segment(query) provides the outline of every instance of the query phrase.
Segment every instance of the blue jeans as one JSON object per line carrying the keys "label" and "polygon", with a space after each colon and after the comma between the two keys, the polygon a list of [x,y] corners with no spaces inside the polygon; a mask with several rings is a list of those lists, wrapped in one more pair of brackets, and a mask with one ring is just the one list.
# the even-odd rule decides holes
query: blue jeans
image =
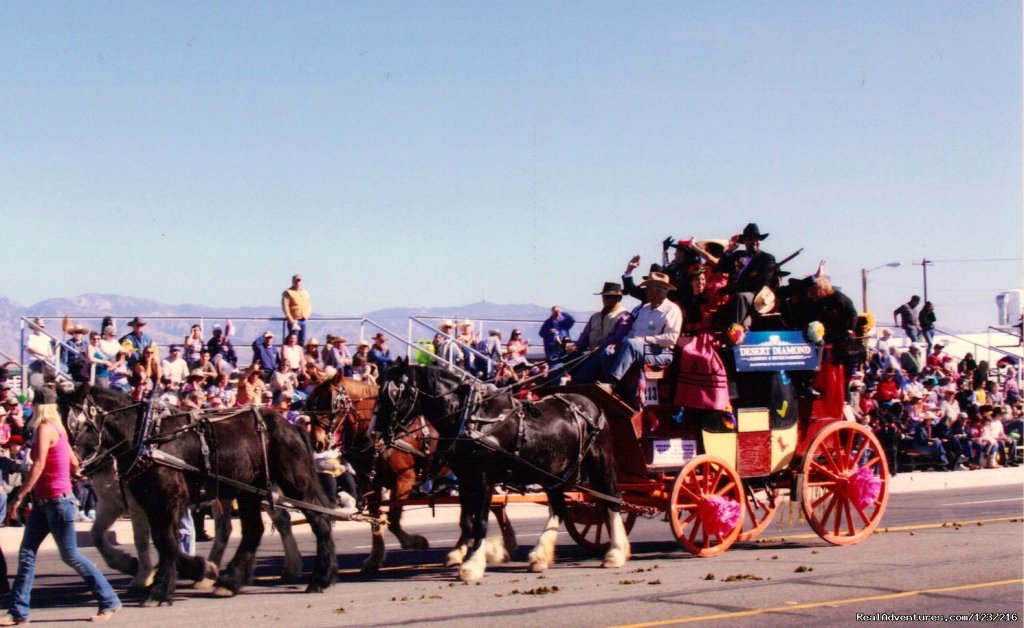
{"label": "blue jeans", "polygon": [[82,577],[99,603],[100,612],[121,607],[121,602],[109,583],[95,565],[82,555],[77,546],[75,524],[77,513],[77,505],[73,497],[67,497],[34,506],[26,523],[18,558],[18,571],[10,594],[9,609],[11,616],[17,619],[29,619],[31,591],[34,578],[36,557],[39,546],[48,534],[52,534],[60,552],[61,559]]}
{"label": "blue jeans", "polygon": [[[672,363],[673,355],[672,350],[656,346],[647,345],[639,338],[631,338],[620,343],[619,344],[614,355],[614,360],[607,374],[617,381],[621,380],[629,370],[632,365],[638,361],[643,361],[647,364],[666,366]],[[650,347],[650,353],[645,353],[645,347]]]}

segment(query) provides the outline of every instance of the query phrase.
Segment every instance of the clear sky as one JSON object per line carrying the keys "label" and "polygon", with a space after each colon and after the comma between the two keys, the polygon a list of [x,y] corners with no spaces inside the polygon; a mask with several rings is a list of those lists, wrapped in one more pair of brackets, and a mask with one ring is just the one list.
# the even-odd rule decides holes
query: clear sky
{"label": "clear sky", "polygon": [[23,303],[96,292],[217,306],[274,304],[294,271],[303,273],[317,312],[347,316],[382,307],[456,305],[485,300],[594,309],[602,282],[615,280],[632,253],[656,262],[665,236],[727,237],[752,221],[771,234],[763,247],[780,258],[803,246],[790,270],[809,274],[826,257],[832,278],[860,305],[860,270],[899,260],[908,265],[871,272],[869,301],[882,320],[922,284],[921,268],[908,262],[929,257],[928,296],[936,305],[940,327],[977,327],[995,322],[995,293],[1022,286],[1022,18],[1020,1],[796,2],[544,2],[2,2],[0,8],[0,194],[5,234],[1,293]]}

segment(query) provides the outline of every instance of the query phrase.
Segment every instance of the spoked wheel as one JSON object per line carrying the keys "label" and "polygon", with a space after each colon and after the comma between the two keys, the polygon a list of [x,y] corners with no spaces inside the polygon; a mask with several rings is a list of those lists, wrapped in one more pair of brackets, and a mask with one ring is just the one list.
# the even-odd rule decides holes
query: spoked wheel
{"label": "spoked wheel", "polygon": [[823,539],[832,544],[845,545],[857,543],[871,534],[883,516],[888,498],[889,471],[882,447],[874,434],[860,424],[842,421],[829,425],[818,434],[809,446],[802,464],[802,481],[801,498],[803,511],[812,529]]}
{"label": "spoked wheel", "polygon": [[742,529],[736,541],[747,541],[756,537],[768,527],[773,519],[777,510],[778,489],[774,485],[766,483],[756,485],[749,483],[744,483],[744,509],[745,513]]}
{"label": "spoked wheel", "polygon": [[[670,522],[673,533],[679,542],[693,554],[704,557],[717,555],[725,551],[737,538],[743,528],[744,492],[743,485],[736,471],[724,460],[716,456],[700,455],[689,462],[681,471],[673,484],[669,505]],[[728,521],[735,519],[735,523],[728,526]]]}
{"label": "spoked wheel", "polygon": [[[596,552],[606,552],[610,546],[610,530],[601,510],[596,503],[590,501],[572,500],[566,500],[568,516],[565,522],[566,528],[571,538],[580,546]],[[635,512],[622,512],[621,516],[627,534],[631,531],[638,516]]]}

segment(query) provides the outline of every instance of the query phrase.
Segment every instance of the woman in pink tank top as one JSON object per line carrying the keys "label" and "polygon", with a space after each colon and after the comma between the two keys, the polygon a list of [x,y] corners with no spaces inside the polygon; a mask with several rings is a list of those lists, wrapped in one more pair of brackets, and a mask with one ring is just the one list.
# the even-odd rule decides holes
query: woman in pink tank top
{"label": "woman in pink tank top", "polygon": [[36,556],[40,544],[51,533],[64,561],[81,575],[99,603],[99,612],[92,617],[92,621],[107,621],[121,605],[121,601],[101,572],[77,548],[75,525],[79,508],[72,492],[71,475],[78,472],[79,461],[71,449],[55,403],[56,397],[52,390],[43,390],[35,410],[33,443],[31,453],[33,463],[28,477],[8,507],[9,512],[15,510],[31,491],[34,498],[34,506],[26,522],[18,559],[18,570],[9,598],[9,613],[0,619],[0,626],[12,626],[28,622],[32,584],[34,579]]}

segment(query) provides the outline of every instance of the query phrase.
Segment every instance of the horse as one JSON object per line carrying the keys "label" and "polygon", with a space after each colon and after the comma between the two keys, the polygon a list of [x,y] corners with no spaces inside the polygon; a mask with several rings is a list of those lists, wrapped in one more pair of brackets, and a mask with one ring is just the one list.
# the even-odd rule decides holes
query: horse
{"label": "horse", "polygon": [[[92,427],[76,430],[76,450],[84,456],[97,451],[113,458],[121,475],[121,480],[146,514],[159,558],[155,576],[143,605],[172,604],[179,570],[184,577],[196,580],[216,578],[214,596],[233,596],[252,580],[255,553],[264,529],[260,511],[261,501],[271,497],[272,482],[287,498],[309,504],[312,509],[299,506],[317,538],[317,556],[307,592],[321,592],[333,583],[335,575],[334,552],[330,516],[324,512],[330,507],[316,478],[310,443],[304,432],[273,412],[257,406],[210,418],[205,413],[172,415],[163,418],[151,432],[149,418],[141,404],[127,404],[124,395],[85,384],[58,399],[70,424],[81,422]],[[214,564],[202,558],[185,555],[178,547],[178,523],[190,503],[197,503],[207,489],[219,500],[237,500],[243,537],[231,562],[218,574]]]}
{"label": "horse", "polygon": [[[438,446],[438,431],[421,417],[410,424],[406,432],[387,447],[378,448],[369,435],[378,393],[377,385],[342,376],[340,372],[336,376],[318,385],[307,398],[304,409],[311,418],[311,433],[315,448],[321,452],[330,446],[333,435],[338,434],[343,447],[343,454],[356,470],[362,480],[372,479],[369,488],[368,509],[371,516],[379,521],[383,488],[389,488],[387,528],[397,539],[403,549],[426,550],[430,544],[423,535],[407,533],[401,526],[403,501],[408,499],[422,474],[437,470],[434,457]],[[371,525],[371,553],[364,562],[362,572],[366,574],[376,573],[383,566],[386,555],[383,526],[377,521]],[[492,507],[507,547],[515,548],[515,535],[503,506]]]}
{"label": "horse", "polygon": [[[90,531],[93,544],[109,567],[132,577],[127,593],[130,597],[141,597],[152,582],[155,570],[150,553],[150,527],[145,513],[130,491],[122,491],[112,459],[82,460],[97,499],[96,516]],[[301,579],[302,559],[292,532],[290,517],[286,511],[274,508],[269,514],[281,537],[285,557],[280,581],[287,583],[297,582]],[[230,503],[218,503],[215,507],[215,536],[207,560],[218,568],[232,530]],[[113,534],[108,532],[113,523],[125,513],[131,519],[136,556],[131,556],[115,544]],[[86,440],[75,438],[85,431],[95,427],[94,423],[77,414],[64,412],[66,427],[72,441]],[[195,582],[193,586],[198,589],[210,588],[215,582],[207,577]],[[120,407],[132,406],[134,401],[127,395],[121,395]]]}
{"label": "horse", "polygon": [[[537,484],[544,486],[549,508],[548,522],[529,556],[529,570],[542,573],[553,562],[556,534],[567,513],[565,491],[576,486],[581,476],[588,478],[588,487],[578,487],[597,499],[610,531],[610,546],[603,560],[602,567],[622,567],[631,555],[629,541],[619,513],[621,506],[607,420],[600,408],[586,396],[570,393],[553,394],[531,404],[504,397],[484,399],[483,386],[438,366],[412,364],[401,358],[388,369],[377,404],[375,430],[386,442],[406,433],[415,417],[423,416],[437,429],[446,450],[443,459],[459,477],[461,542],[448,554],[447,565],[460,565],[459,578],[467,582],[479,581],[494,550],[487,542],[487,513],[495,484],[504,482],[518,485]],[[503,408],[487,421],[479,417],[495,413],[494,404]]]}

